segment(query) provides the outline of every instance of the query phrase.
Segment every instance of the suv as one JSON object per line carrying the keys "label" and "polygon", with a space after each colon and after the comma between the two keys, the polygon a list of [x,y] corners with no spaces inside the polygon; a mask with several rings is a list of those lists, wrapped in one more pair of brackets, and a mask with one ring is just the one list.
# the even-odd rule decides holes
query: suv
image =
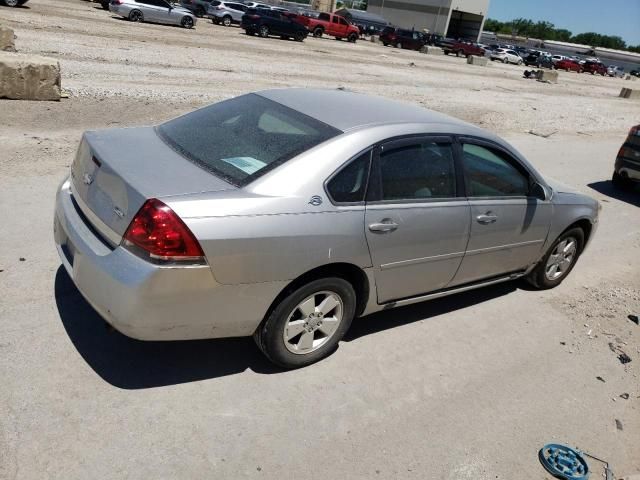
{"label": "suv", "polygon": [[393,47],[414,50],[419,50],[426,44],[427,40],[423,33],[413,30],[407,30],[394,27],[385,27],[382,32],[379,38],[384,46],[393,45]]}
{"label": "suv", "polygon": [[520,57],[516,51],[509,49],[499,48],[493,51],[492,51],[490,56],[491,62],[496,60],[501,61],[506,64],[509,63],[520,65],[523,63],[523,59]]}
{"label": "suv", "polygon": [[320,13],[317,18],[313,18],[306,16],[299,16],[298,21],[306,26],[307,30],[313,33],[313,37],[320,38],[324,34],[333,36],[337,39],[347,38],[349,42],[354,42],[359,38],[360,32],[358,27],[349,23],[346,19],[338,15],[329,13]]}
{"label": "suv", "polygon": [[612,178],[612,182],[615,188],[625,189],[630,187],[635,183],[640,182],[640,125],[636,125],[630,129],[627,139],[620,149],[615,162],[614,172]]}
{"label": "suv", "polygon": [[624,68],[618,66],[612,65],[610,66],[609,66],[607,70],[607,74],[611,77],[623,77],[624,75]]}
{"label": "suv", "polygon": [[241,23],[242,17],[249,7],[239,2],[230,2],[217,0],[213,0],[208,8],[207,13],[212,22],[216,24],[222,24],[225,26],[229,26],[233,23]]}
{"label": "suv", "polygon": [[194,13],[198,17],[204,17],[207,12],[209,6],[212,2],[212,0],[180,0],[180,6],[189,10]]}
{"label": "suv", "polygon": [[302,41],[307,37],[308,32],[305,26],[294,19],[295,15],[266,9],[259,8],[257,9],[248,9],[241,19],[241,26],[247,35],[252,35],[259,34],[263,39],[272,35],[276,35],[283,39],[288,39],[292,37],[297,41]]}
{"label": "suv", "polygon": [[603,76],[607,75],[607,67],[603,64],[599,62],[591,61],[586,61],[582,66],[583,72],[588,73],[595,74],[599,74]]}
{"label": "suv", "polygon": [[442,47],[445,55],[452,53],[459,57],[462,56],[467,57],[472,56],[485,56],[485,50],[474,43],[465,41],[458,40],[453,42],[446,42]]}

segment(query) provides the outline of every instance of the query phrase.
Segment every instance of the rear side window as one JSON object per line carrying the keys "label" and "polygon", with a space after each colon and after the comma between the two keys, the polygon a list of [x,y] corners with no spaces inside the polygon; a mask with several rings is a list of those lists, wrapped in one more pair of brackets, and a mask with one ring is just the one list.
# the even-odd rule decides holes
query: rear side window
{"label": "rear side window", "polygon": [[454,160],[451,143],[441,143],[422,141],[417,141],[416,143],[383,151],[380,156],[381,196],[382,200],[403,200],[451,198],[456,196]]}
{"label": "rear side window", "polygon": [[326,13],[321,13],[318,17],[319,20],[326,21],[330,21],[330,15]]}
{"label": "rear side window", "polygon": [[369,171],[371,152],[369,151],[361,155],[346,166],[330,180],[327,186],[328,193],[334,202],[339,203],[347,203],[360,202],[364,201]]}
{"label": "rear side window", "polygon": [[273,168],[331,138],[342,132],[319,121],[258,95],[249,94],[206,107],[160,125],[156,130],[159,135],[168,145],[191,161],[237,186],[245,185]]}
{"label": "rear side window", "polygon": [[527,196],[529,191],[529,184],[528,175],[520,168],[516,167],[516,162],[500,151],[473,144],[464,144],[463,149],[463,167],[469,197],[517,196]]}

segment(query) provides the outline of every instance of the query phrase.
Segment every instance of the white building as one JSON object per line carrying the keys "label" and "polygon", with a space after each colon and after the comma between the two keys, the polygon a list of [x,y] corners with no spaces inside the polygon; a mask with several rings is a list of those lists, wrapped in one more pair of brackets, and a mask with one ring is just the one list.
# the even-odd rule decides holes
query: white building
{"label": "white building", "polygon": [[369,0],[367,11],[382,16],[394,25],[403,28],[419,30],[426,29],[433,33],[453,38],[463,38],[478,41],[489,7],[489,0]]}

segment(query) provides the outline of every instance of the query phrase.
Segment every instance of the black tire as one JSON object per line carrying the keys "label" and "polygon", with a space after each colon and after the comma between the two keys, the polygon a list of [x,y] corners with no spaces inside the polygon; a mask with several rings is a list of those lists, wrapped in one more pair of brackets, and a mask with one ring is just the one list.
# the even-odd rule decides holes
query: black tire
{"label": "black tire", "polygon": [[135,22],[143,22],[144,18],[142,12],[138,10],[133,10],[129,13],[128,17],[130,21]]}
{"label": "black tire", "polygon": [[103,0],[100,2],[103,9],[105,10],[109,10],[109,5],[110,1],[108,0]]}
{"label": "black tire", "polygon": [[[574,227],[562,233],[549,249],[539,263],[530,273],[525,279],[536,288],[541,290],[553,288],[559,285],[567,277],[574,267],[584,247],[584,231],[578,227]],[[568,268],[557,279],[549,279],[546,274],[547,263],[549,258],[560,243],[570,238],[575,240],[577,244],[576,251]]]}
{"label": "black tire", "polygon": [[444,50],[444,54],[448,56],[450,52],[446,50]]}
{"label": "black tire", "polygon": [[181,26],[184,28],[189,29],[193,28],[194,24],[194,21],[192,17],[188,16],[184,16],[181,21]]}
{"label": "black tire", "polygon": [[389,45],[389,43],[383,42],[383,46],[388,47]]}
{"label": "black tire", "polygon": [[[304,41],[304,40],[306,36],[303,32],[296,32],[294,35],[294,40],[300,42]],[[288,36],[287,39],[289,38]]]}
{"label": "black tire", "polygon": [[254,36],[256,32],[254,30],[250,29],[246,29],[245,32],[245,34],[250,36]]}
{"label": "black tire", "polygon": [[258,34],[263,38],[267,38],[269,35],[269,28],[265,25],[261,25],[258,30]]}
{"label": "black tire", "polygon": [[227,27],[231,26],[232,22],[232,18],[229,15],[225,15],[222,20],[222,24],[226,27]]}
{"label": "black tire", "polygon": [[[355,314],[356,302],[356,295],[352,285],[342,278],[329,277],[313,281],[292,291],[269,312],[254,334],[254,340],[262,352],[274,363],[285,368],[297,368],[312,364],[331,354],[337,347],[338,343],[349,328]],[[333,334],[317,349],[305,354],[292,353],[287,347],[283,337],[290,315],[303,300],[317,293],[328,291],[334,293],[342,300],[342,320]]]}
{"label": "black tire", "polygon": [[506,64],[508,63],[508,59],[506,57],[503,59],[503,63]]}
{"label": "black tire", "polygon": [[627,190],[631,188],[633,184],[632,181],[614,171],[611,181],[613,185],[616,189],[623,190]]}
{"label": "black tire", "polygon": [[358,37],[358,36],[356,33],[352,32],[352,34],[351,32],[347,38],[350,43],[354,43],[357,41]]}
{"label": "black tire", "polygon": [[316,27],[313,31],[313,37],[316,38],[320,38],[323,36],[324,30],[320,27]]}

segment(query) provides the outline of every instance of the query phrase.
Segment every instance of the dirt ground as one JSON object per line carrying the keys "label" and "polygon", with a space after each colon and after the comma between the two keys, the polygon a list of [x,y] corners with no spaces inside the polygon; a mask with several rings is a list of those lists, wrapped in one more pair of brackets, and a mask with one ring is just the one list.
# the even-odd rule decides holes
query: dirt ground
{"label": "dirt ground", "polygon": [[[616,97],[628,81],[562,72],[557,86],[522,79],[523,68],[492,63],[485,68],[466,65],[463,59],[422,55],[361,41],[355,44],[311,37],[302,43],[245,36],[238,27],[224,28],[201,20],[195,30],[126,22],[83,0],[31,0],[26,8],[0,8],[0,22],[15,29],[17,50],[60,59],[68,100],[39,103],[0,100],[0,468],[0,479],[175,478],[549,479],[537,461],[537,451],[545,442],[565,442],[611,462],[617,478],[640,472],[640,329],[627,315],[640,315],[640,192],[618,193],[609,184],[614,158],[630,127],[640,122],[640,103]],[[336,353],[323,362],[298,371],[281,372],[268,365],[249,339],[163,343],[140,343],[106,329],[63,272],[53,244],[52,223],[55,189],[66,174],[82,130],[157,123],[205,104],[254,90],[287,86],[338,87],[400,99],[459,117],[506,137],[544,173],[598,199],[603,205],[599,231],[569,278],[557,289],[537,293],[519,283],[505,284],[359,319]],[[552,135],[547,139],[528,134],[530,130]],[[600,478],[600,466],[593,460],[594,478]],[[633,360],[622,365],[621,351]]]}

